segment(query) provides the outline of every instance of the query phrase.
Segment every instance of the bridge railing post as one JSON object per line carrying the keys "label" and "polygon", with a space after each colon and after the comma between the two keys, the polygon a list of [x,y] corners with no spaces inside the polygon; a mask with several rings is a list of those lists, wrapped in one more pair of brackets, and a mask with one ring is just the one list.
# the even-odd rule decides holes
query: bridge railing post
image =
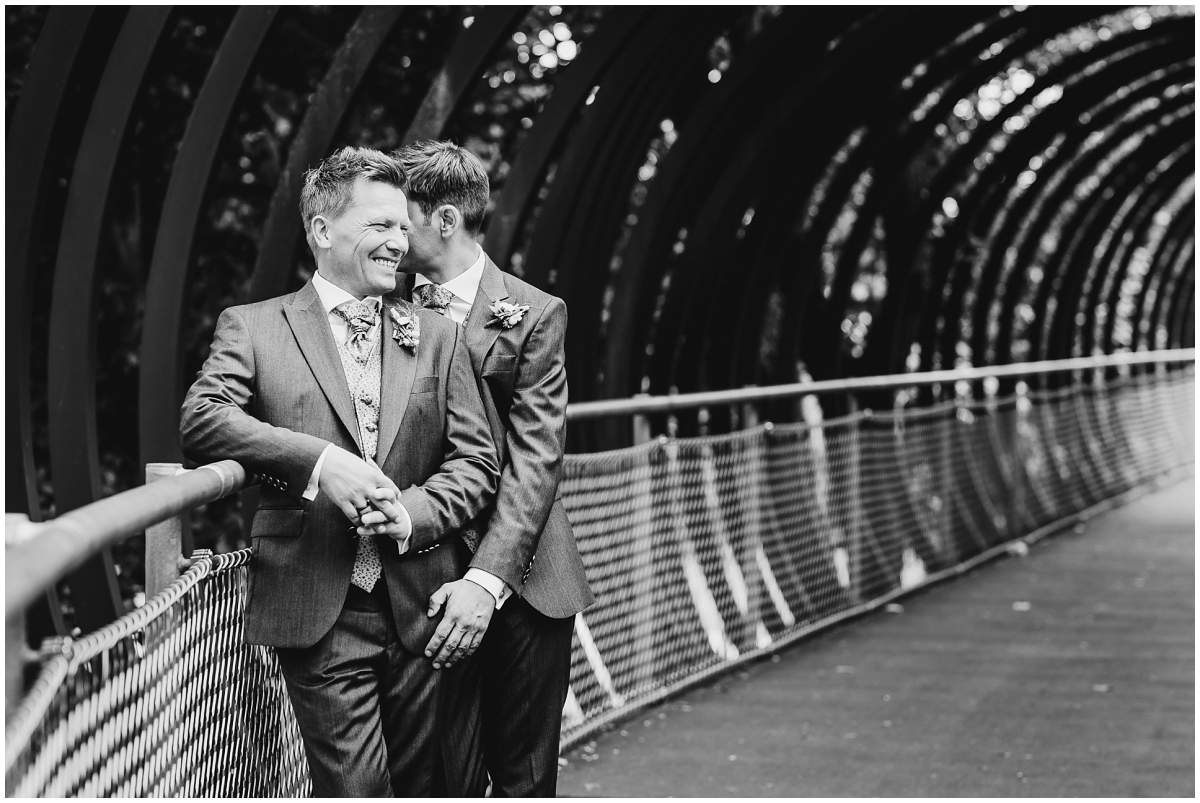
{"label": "bridge railing post", "polygon": [[[647,442],[651,440],[651,431],[648,417],[642,413],[636,413],[631,416],[632,434],[634,445],[639,445]],[[632,398],[649,398],[649,394],[645,393],[638,393]]]}
{"label": "bridge railing post", "polygon": [[10,718],[18,702],[22,698],[24,689],[25,643],[25,610],[6,616],[5,629],[5,718]]}
{"label": "bridge railing post", "polygon": [[[948,551],[957,561],[959,547],[953,533],[953,524],[956,511],[953,506],[959,498],[954,492],[958,477],[954,464],[954,441],[957,418],[940,415],[933,419],[937,426],[934,436],[937,444],[937,464],[939,468],[939,483],[936,491],[941,501],[940,513],[945,542]],[[941,402],[943,397],[943,388],[941,384],[930,386],[930,404],[935,405]]]}
{"label": "bridge railing post", "polygon": [[[190,554],[191,547],[185,512],[148,527],[145,532],[145,594],[148,599],[162,591],[179,576],[180,562],[185,554]],[[186,472],[181,463],[148,463],[145,471],[148,484]]]}
{"label": "bridge railing post", "polygon": [[[748,430],[758,426],[759,422],[759,417],[758,406],[753,402],[749,402],[741,405],[738,411],[740,414],[740,428],[744,430]],[[749,389],[757,386],[750,384],[742,387]]]}
{"label": "bridge railing post", "polygon": [[[25,667],[36,655],[28,648],[26,627],[27,609],[22,608],[5,611],[5,716],[9,717],[23,696]],[[36,537],[40,525],[31,521],[27,515],[5,513],[5,547]]]}
{"label": "bridge railing post", "polygon": [[870,409],[862,409],[855,394],[851,391],[847,396],[847,411],[850,417],[847,433],[848,437],[849,479],[848,497],[849,511],[848,521],[850,528],[848,535],[848,568],[851,598],[856,602],[862,601],[864,582],[866,539],[864,523],[865,513],[862,507],[862,425],[871,415]]}
{"label": "bridge railing post", "polygon": [[1010,446],[1014,471],[1013,486],[1009,495],[1009,510],[1017,533],[1023,529],[1022,513],[1026,508],[1030,496],[1028,486],[1028,476],[1025,463],[1025,451],[1023,447],[1023,433],[1027,432],[1030,403],[1028,384],[1023,380],[1017,382],[1014,387],[1014,401],[1011,426],[1011,439]]}

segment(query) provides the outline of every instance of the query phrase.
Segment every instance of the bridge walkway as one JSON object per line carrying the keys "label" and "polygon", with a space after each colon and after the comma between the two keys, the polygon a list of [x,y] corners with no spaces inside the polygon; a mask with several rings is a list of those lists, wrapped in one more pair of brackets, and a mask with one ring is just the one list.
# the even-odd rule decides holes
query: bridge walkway
{"label": "bridge walkway", "polygon": [[1190,479],[1092,519],[1086,525],[1035,544],[1026,556],[1003,559],[904,599],[897,605],[843,625],[635,716],[567,754],[560,778],[560,796],[1194,796],[1195,787],[1194,720],[1195,577],[1194,482]]}

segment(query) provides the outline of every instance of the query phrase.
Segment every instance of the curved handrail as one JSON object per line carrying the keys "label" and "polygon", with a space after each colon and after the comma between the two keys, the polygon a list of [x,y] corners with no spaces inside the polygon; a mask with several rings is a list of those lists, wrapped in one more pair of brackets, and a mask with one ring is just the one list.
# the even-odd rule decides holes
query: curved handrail
{"label": "curved handrail", "polygon": [[585,402],[569,405],[566,417],[571,421],[592,420],[612,416],[670,412],[687,409],[792,398],[805,395],[844,391],[862,391],[994,378],[1157,363],[1195,362],[1196,356],[1195,348],[1182,348],[1008,364],[903,374],[848,378],[671,395],[638,397]]}
{"label": "curved handrail", "polygon": [[6,544],[5,577],[5,608],[6,620],[19,615],[48,588],[79,566],[98,551],[163,520],[232,494],[247,485],[246,470],[235,461],[225,460],[108,497],[69,512],[49,522],[29,525],[32,535]]}

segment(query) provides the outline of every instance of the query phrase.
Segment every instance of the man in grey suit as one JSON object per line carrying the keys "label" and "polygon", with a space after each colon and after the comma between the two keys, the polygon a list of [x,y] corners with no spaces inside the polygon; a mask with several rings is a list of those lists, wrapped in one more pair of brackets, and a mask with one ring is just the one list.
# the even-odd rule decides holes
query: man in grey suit
{"label": "man in grey suit", "polygon": [[[432,795],[445,790],[437,715],[444,677],[422,653],[437,623],[425,615],[430,594],[463,575],[469,555],[460,534],[492,501],[498,477],[497,456],[465,343],[458,328],[436,314],[381,297],[395,288],[398,263],[408,249],[409,217],[402,170],[394,157],[364,148],[343,148],[306,174],[300,207],[318,269],[312,280],[296,293],[224,311],[217,322],[211,352],[183,404],[181,430],[185,452],[194,460],[236,459],[265,479],[250,535],[254,551],[245,617],[246,641],[276,647],[304,743],[316,796]],[[374,510],[386,520],[376,528],[362,526],[362,516]]]}
{"label": "man in grey suit", "polygon": [[[564,447],[567,387],[563,353],[568,311],[562,301],[499,269],[476,244],[490,193],[485,167],[474,154],[449,142],[420,142],[398,153],[407,177],[411,248],[401,269],[416,272],[411,298],[460,325],[481,390],[502,467],[496,503],[482,516],[466,579],[476,587],[453,585],[438,590],[431,599],[430,613],[446,610],[427,650],[436,663],[450,665],[478,649],[478,657],[467,663],[482,682],[481,720],[461,710],[454,716],[455,748],[469,746],[480,725],[483,759],[495,796],[555,796],[561,714],[568,690],[573,617],[593,601],[572,531],[558,494]],[[478,792],[477,779],[467,776],[464,792]],[[454,633],[466,626],[471,639],[454,642]]]}

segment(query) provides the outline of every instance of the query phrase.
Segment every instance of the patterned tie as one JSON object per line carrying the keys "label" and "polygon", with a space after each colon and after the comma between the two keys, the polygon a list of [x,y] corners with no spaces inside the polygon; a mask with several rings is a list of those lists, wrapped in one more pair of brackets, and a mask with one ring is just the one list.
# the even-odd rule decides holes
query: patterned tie
{"label": "patterned tie", "polygon": [[452,292],[440,285],[432,283],[416,286],[413,291],[414,298],[422,307],[430,309],[445,317],[449,317],[448,307],[454,296]]}
{"label": "patterned tie", "polygon": [[379,321],[379,307],[376,299],[366,299],[361,301],[346,301],[334,308],[333,313],[344,319],[348,324],[347,350],[360,362],[366,362],[371,352],[372,344],[369,334]]}

